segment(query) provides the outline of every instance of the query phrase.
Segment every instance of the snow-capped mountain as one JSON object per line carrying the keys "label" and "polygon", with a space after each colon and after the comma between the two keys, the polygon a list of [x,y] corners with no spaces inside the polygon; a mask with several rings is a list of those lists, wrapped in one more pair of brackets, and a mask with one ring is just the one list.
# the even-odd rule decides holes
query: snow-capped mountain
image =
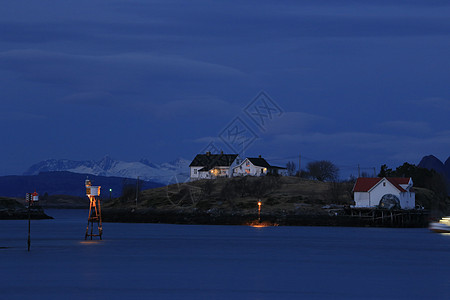
{"label": "snow-capped mountain", "polygon": [[164,184],[170,184],[176,182],[185,182],[189,177],[189,167],[190,161],[182,158],[177,159],[168,163],[156,164],[144,159],[137,162],[128,162],[115,160],[108,156],[106,156],[98,161],[77,161],[65,159],[51,159],[40,162],[31,166],[23,175],[36,175],[41,172],[56,171],[67,171],[77,173],[93,174],[99,176],[113,176],[129,178],[139,178],[143,180],[158,182]]}

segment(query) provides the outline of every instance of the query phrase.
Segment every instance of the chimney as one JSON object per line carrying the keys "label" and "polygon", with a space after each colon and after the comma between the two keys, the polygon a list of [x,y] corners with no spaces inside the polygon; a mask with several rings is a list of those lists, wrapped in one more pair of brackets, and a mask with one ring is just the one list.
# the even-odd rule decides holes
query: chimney
{"label": "chimney", "polygon": [[223,155],[223,151],[221,151],[221,155]]}
{"label": "chimney", "polygon": [[259,157],[260,158],[262,158],[260,154]]}

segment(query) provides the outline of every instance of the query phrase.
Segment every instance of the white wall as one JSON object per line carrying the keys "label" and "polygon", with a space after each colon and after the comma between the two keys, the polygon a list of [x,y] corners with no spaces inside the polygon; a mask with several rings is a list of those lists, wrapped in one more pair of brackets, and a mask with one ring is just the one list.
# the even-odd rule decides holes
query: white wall
{"label": "white wall", "polygon": [[[237,157],[228,169],[227,176],[228,174],[228,178],[229,177],[235,176],[234,175],[233,171],[235,167],[239,165],[241,163],[242,163],[242,159],[238,156]],[[239,161],[239,164],[238,163]]]}
{"label": "white wall", "polygon": [[379,182],[370,192],[370,202],[371,206],[375,206],[379,205],[379,203],[382,197],[387,194],[392,194],[396,196],[400,199],[400,193],[398,189],[386,179],[385,178]]}
{"label": "white wall", "polygon": [[[230,168],[226,167],[217,167],[213,169],[212,170],[216,170],[217,168],[218,172],[216,173],[211,173],[211,170],[199,172],[198,170],[197,173],[198,174],[193,174],[194,172],[191,168],[191,180],[204,179],[211,179],[219,177],[230,177]],[[204,167],[198,167],[200,169]]]}
{"label": "white wall", "polygon": [[354,195],[355,207],[372,207],[375,205],[370,205],[370,196],[368,192],[355,192]]}
{"label": "white wall", "polygon": [[198,171],[199,170],[204,167],[200,167],[196,166],[197,167],[190,167],[190,176],[191,180],[199,179],[200,177],[200,175]]}
{"label": "white wall", "polygon": [[199,179],[211,179],[211,176],[209,171],[202,171],[204,172],[199,172]]}
{"label": "white wall", "polygon": [[415,208],[415,193],[413,192],[402,192],[400,198],[401,208],[406,209],[411,209]]}

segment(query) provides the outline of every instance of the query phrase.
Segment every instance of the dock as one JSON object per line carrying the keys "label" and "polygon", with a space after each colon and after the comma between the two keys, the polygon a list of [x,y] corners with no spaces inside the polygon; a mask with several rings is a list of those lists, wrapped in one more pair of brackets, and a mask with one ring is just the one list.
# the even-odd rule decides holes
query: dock
{"label": "dock", "polygon": [[367,226],[384,227],[427,227],[429,220],[429,211],[421,209],[413,209],[409,210],[395,209],[390,210],[377,208],[357,208],[349,207],[344,209],[344,215],[352,218],[362,223],[367,224]]}

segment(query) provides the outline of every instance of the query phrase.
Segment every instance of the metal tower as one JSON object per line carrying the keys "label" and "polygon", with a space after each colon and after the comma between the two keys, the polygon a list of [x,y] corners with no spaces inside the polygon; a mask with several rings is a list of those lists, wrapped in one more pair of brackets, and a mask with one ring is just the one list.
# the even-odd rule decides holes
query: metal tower
{"label": "metal tower", "polygon": [[[90,201],[90,206],[89,211],[88,222],[85,235],[85,241],[90,237],[91,241],[94,236],[98,236],[101,241],[102,237],[102,229],[101,210],[100,197],[99,199],[100,193],[100,186],[92,186],[91,181],[86,179],[85,183],[86,189],[86,194]],[[98,229],[94,230],[94,222],[97,226]]]}

